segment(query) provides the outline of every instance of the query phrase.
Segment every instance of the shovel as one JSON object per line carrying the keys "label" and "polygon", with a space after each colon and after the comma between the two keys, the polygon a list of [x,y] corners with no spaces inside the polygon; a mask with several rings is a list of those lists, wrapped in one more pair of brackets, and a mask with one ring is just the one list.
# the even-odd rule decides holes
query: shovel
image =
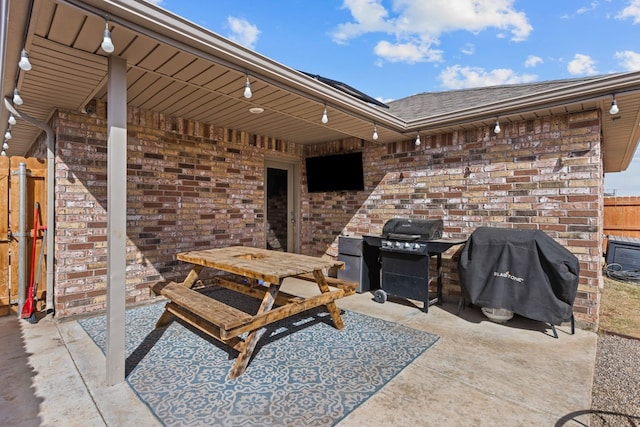
{"label": "shovel", "polygon": [[[42,226],[38,227],[38,223],[40,207],[39,203],[37,201],[35,207],[32,252],[32,259],[31,278],[26,300],[22,308],[21,317],[28,320],[31,323],[36,323],[35,308],[36,302],[37,288],[41,272],[43,258],[47,231],[47,226]],[[37,272],[34,278],[34,265],[38,230],[44,230],[43,239],[41,243],[41,247],[37,269]]]}

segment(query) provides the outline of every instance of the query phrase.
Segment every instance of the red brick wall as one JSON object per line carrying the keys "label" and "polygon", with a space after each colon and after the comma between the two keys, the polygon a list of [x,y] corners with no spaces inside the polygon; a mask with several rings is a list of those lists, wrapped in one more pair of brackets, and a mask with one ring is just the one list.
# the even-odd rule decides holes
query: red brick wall
{"label": "red brick wall", "polygon": [[[148,284],[160,279],[181,279],[187,271],[174,258],[178,250],[234,244],[264,246],[264,158],[267,153],[300,162],[303,175],[302,202],[301,252],[313,255],[337,255],[337,237],[342,233],[352,235],[379,234],[386,219],[397,217],[443,218],[447,237],[467,237],[477,226],[489,226],[542,229],[578,256],[581,264],[581,280],[575,310],[579,327],[594,328],[597,324],[602,258],[601,254],[603,191],[599,111],[502,124],[503,132],[496,136],[490,127],[422,137],[422,146],[406,141],[385,145],[354,139],[306,147],[231,130],[131,109],[129,113],[127,301],[138,302],[149,298]],[[104,308],[106,279],[106,145],[104,105],[98,105],[95,117],[61,111],[53,124],[57,131],[56,202],[56,313],[62,317]],[[306,193],[303,156],[362,150],[365,170],[365,192]],[[451,298],[459,295],[456,258],[445,261],[445,295]],[[447,255],[452,257],[458,248],[453,248]]]}

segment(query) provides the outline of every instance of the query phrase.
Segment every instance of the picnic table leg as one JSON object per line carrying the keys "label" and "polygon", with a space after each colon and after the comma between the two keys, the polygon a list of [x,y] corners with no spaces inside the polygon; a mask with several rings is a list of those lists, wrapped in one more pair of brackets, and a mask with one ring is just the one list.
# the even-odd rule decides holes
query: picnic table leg
{"label": "picnic table leg", "polygon": [[[244,347],[238,356],[234,365],[229,375],[229,379],[234,379],[243,374],[250,360],[258,341],[265,331],[264,327],[249,332],[245,340]],[[270,284],[268,291],[266,292],[256,315],[264,313],[271,310],[275,302],[281,283],[277,284]]]}
{"label": "picnic table leg", "polygon": [[[194,285],[197,280],[200,273],[204,267],[200,265],[195,265],[181,284],[183,286],[190,288]],[[165,326],[171,320],[173,315],[166,309],[156,323],[155,328]]]}
{"label": "picnic table leg", "polygon": [[[337,329],[344,329],[344,324],[340,314],[340,311],[334,301],[324,304],[332,318],[334,324]],[[325,277],[321,270],[314,270],[313,273],[319,288],[322,293],[330,292],[330,290]]]}

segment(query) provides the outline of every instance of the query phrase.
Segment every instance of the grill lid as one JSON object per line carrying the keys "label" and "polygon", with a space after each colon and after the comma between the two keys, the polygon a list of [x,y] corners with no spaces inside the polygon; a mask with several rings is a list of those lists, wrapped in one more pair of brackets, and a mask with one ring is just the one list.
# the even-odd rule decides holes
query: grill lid
{"label": "grill lid", "polygon": [[389,220],[384,224],[382,232],[384,238],[402,240],[434,240],[442,238],[443,220],[420,219],[398,218],[394,218]]}

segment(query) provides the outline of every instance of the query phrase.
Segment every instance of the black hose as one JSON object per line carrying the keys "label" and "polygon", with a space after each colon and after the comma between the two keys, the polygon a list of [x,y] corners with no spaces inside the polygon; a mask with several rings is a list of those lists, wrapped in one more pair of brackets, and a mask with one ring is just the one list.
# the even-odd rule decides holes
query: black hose
{"label": "black hose", "polygon": [[625,281],[636,281],[640,282],[640,270],[623,270],[621,265],[617,263],[607,264],[605,272],[607,276],[613,279]]}

